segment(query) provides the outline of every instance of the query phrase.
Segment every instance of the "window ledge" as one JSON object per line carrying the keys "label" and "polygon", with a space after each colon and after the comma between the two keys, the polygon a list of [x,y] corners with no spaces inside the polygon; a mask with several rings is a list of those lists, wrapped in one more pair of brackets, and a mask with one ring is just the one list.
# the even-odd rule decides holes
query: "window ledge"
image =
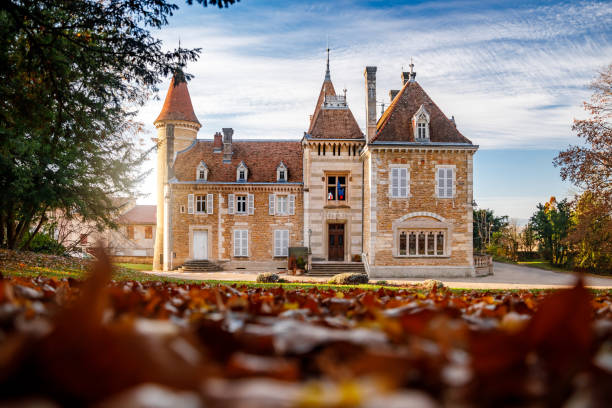
{"label": "window ledge", "polygon": [[404,197],[397,197],[389,195],[388,198],[394,200],[398,200],[411,198],[412,196],[413,195],[408,195]]}
{"label": "window ledge", "polygon": [[450,255],[393,255],[394,258],[441,258],[450,258]]}
{"label": "window ledge", "polygon": [[330,209],[351,208],[350,205],[346,204],[328,204],[323,207],[325,209]]}

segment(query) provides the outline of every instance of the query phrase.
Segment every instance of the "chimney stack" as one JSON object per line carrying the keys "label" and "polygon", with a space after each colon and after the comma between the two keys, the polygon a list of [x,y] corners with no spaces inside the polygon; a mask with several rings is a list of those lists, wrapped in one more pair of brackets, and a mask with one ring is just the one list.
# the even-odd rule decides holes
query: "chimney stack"
{"label": "chimney stack", "polygon": [[222,128],[223,134],[223,163],[227,163],[231,162],[232,154],[232,144],[233,128]]}
{"label": "chimney stack", "polygon": [[223,147],[222,136],[220,132],[216,132],[214,135],[213,148],[213,152],[217,153],[221,152]]}
{"label": "chimney stack", "polygon": [[402,80],[402,85],[405,85],[408,81],[409,83],[410,77],[410,72],[402,72],[401,76]]}
{"label": "chimney stack", "polygon": [[399,92],[399,90],[391,90],[389,91],[390,101],[392,102],[395,98]]}
{"label": "chimney stack", "polygon": [[376,75],[377,67],[373,66],[366,66],[364,74],[366,85],[366,114],[367,136],[368,140],[370,140],[375,136],[376,130],[376,122],[377,118],[376,111]]}

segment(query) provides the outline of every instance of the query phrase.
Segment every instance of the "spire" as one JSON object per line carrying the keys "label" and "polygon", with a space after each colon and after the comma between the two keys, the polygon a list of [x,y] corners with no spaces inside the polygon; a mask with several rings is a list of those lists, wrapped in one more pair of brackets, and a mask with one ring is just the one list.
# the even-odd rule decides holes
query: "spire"
{"label": "spire", "polygon": [[327,51],[327,63],[326,68],[325,81],[331,81],[330,73],[329,60],[330,49],[328,44]]}
{"label": "spire", "polygon": [[414,72],[414,64],[411,56],[411,62],[409,66],[410,66],[410,82],[415,82],[416,72]]}
{"label": "spire", "polygon": [[180,71],[177,71],[173,76],[161,111],[155,122],[166,120],[175,120],[193,122],[200,125],[200,123],[195,115],[187,85],[184,74]]}

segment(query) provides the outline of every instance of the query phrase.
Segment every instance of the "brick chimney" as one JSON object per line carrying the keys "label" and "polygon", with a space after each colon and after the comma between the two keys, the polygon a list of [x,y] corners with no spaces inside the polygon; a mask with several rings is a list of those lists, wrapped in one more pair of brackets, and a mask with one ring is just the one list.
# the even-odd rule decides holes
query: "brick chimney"
{"label": "brick chimney", "polygon": [[234,132],[232,128],[222,128],[223,134],[223,163],[227,163],[231,162],[232,154],[233,154],[232,147],[232,137]]}
{"label": "brick chimney", "polygon": [[222,152],[223,148],[222,135],[220,132],[216,132],[214,135],[213,150],[213,152],[218,153]]}
{"label": "brick chimney", "polygon": [[389,91],[390,101],[392,102],[395,98],[399,92],[399,90],[391,90]]}
{"label": "brick chimney", "polygon": [[366,117],[367,137],[369,141],[376,135],[376,121],[377,117],[376,112],[376,75],[377,67],[373,66],[366,66],[364,73],[366,88]]}

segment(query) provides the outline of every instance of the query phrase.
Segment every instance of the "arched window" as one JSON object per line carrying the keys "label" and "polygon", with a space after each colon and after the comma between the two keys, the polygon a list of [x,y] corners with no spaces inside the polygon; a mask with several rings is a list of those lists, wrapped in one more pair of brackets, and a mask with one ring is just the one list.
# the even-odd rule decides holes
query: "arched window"
{"label": "arched window", "polygon": [[277,167],[277,181],[280,182],[284,182],[288,181],[288,169],[286,165],[281,161],[281,162]]}
{"label": "arched window", "polygon": [[244,162],[241,162],[238,167],[237,170],[237,181],[240,182],[246,182],[248,178],[248,169]]}
{"label": "arched window", "polygon": [[201,181],[207,181],[208,177],[208,169],[206,165],[202,160],[198,166],[197,165],[196,172],[196,180]]}
{"label": "arched window", "polygon": [[430,115],[424,105],[421,105],[420,107],[413,117],[412,122],[414,131],[414,135],[415,141],[425,142],[429,141],[430,137]]}

